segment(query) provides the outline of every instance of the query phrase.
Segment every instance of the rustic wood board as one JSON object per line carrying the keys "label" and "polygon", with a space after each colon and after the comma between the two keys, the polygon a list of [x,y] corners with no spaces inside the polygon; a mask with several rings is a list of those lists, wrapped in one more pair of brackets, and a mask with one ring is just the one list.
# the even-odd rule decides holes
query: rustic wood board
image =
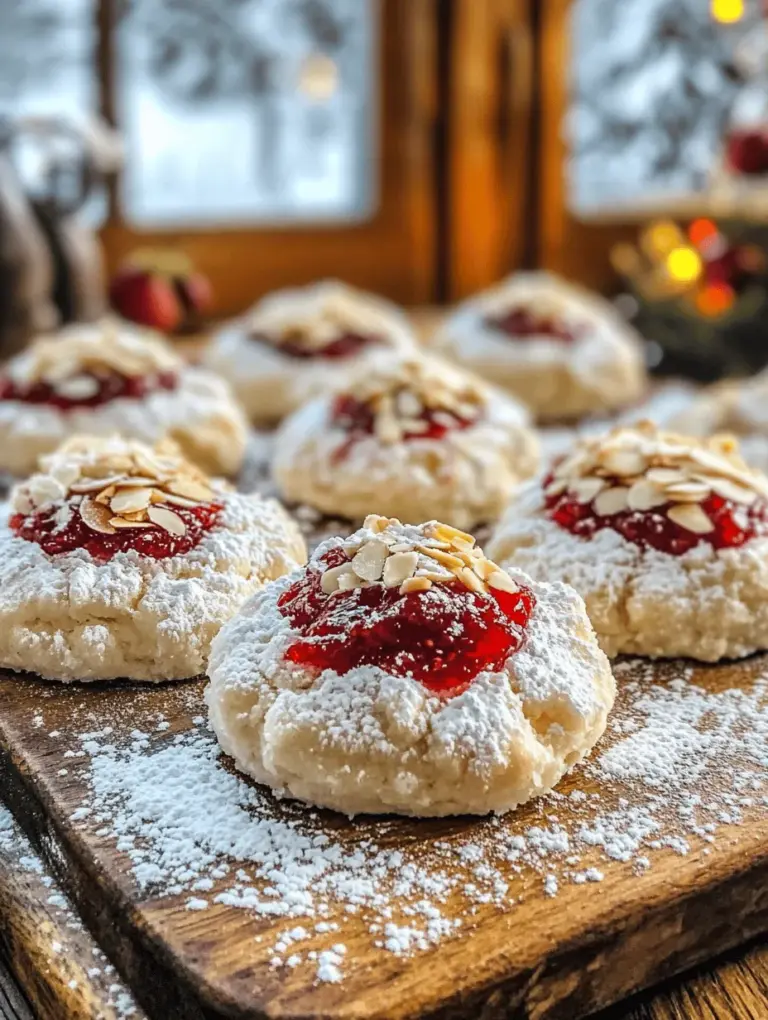
{"label": "rustic wood board", "polygon": [[[602,757],[649,721],[640,705],[660,698],[656,713],[675,712],[692,684],[700,688],[702,730],[713,727],[721,696],[734,708],[733,691],[745,691],[744,721],[754,729],[754,705],[761,702],[768,659],[761,657],[734,666],[703,668],[626,664],[618,670],[623,693],[602,752],[563,781],[557,795],[498,820],[354,820],[279,803],[242,780],[236,788],[252,795],[247,824],[294,825],[301,833],[325,838],[342,853],[358,852],[363,877],[375,850],[398,851],[449,884],[437,901],[443,919],[461,919],[461,926],[434,946],[401,957],[375,945],[381,936],[369,929],[382,915],[367,902],[349,914],[349,898],[325,897],[330,911],[320,920],[340,925],[332,934],[314,932],[318,917],[273,917],[215,900],[237,886],[236,869],[252,865],[242,854],[211,879],[224,857],[208,862],[206,892],[139,885],[130,847],[118,849],[111,825],[121,814],[108,799],[93,800],[90,785],[108,775],[128,800],[142,792],[130,785],[147,762],[191,761],[188,748],[210,740],[202,723],[202,681],[150,689],[124,685],[63,687],[21,677],[0,676],[0,795],[7,801],[150,1016],[163,1019],[229,1016],[299,1018],[523,1017],[573,1019],[768,929],[768,758],[745,762],[739,740],[689,747],[693,763],[705,755],[707,766],[691,789],[707,804],[709,829],[680,815],[680,801],[631,777],[607,780],[600,770]],[[593,836],[617,810],[623,821],[610,839],[634,832],[635,850],[626,861],[609,858]],[[152,856],[177,822],[161,813],[138,824],[133,845]],[[318,980],[318,968],[308,955],[344,943],[341,983]],[[501,875],[509,886],[488,903],[477,893],[467,901],[466,887],[491,861],[492,885]],[[312,931],[295,948],[302,964],[290,968],[276,947],[283,932],[302,924]],[[637,838],[638,820],[650,807],[657,827]],[[227,765],[211,759],[203,776],[226,776]],[[509,860],[516,839],[528,847],[520,858]],[[736,775],[749,778],[749,796],[733,783]],[[244,884],[264,890],[252,870]],[[204,896],[207,909],[189,909],[189,903]],[[557,847],[561,832],[571,835],[568,848]],[[424,931],[424,917],[411,915],[411,924]],[[408,917],[394,916],[401,932]],[[587,842],[574,836],[586,826]]]}
{"label": "rustic wood board", "polygon": [[[57,883],[6,809],[0,805],[0,1015],[32,1019],[31,1006],[36,1020],[144,1020],[144,1015],[103,952],[93,940]],[[25,996],[24,1002],[4,979],[4,964],[8,965]]]}

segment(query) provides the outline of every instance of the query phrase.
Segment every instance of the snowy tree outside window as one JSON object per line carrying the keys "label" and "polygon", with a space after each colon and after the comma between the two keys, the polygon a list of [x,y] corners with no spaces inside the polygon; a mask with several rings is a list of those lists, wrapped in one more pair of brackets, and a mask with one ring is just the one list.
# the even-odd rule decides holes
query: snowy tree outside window
{"label": "snowy tree outside window", "polygon": [[753,88],[737,57],[754,34],[766,31],[761,16],[761,0],[747,0],[745,15],[737,24],[727,26],[714,21],[708,0],[573,0],[571,30],[571,74],[572,102],[565,126],[571,154],[566,172],[571,211],[580,216],[628,215],[705,192],[722,153],[723,137],[737,110],[746,108]]}
{"label": "snowy tree outside window", "polygon": [[119,29],[119,62],[117,78],[119,117],[127,146],[121,205],[127,220],[144,227],[348,221],[368,218],[375,203],[374,160],[377,0],[185,0],[127,0]]}

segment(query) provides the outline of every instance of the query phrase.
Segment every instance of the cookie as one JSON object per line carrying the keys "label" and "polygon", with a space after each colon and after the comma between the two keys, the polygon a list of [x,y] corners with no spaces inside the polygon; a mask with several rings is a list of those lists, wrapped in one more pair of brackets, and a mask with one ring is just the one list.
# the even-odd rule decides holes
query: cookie
{"label": "cookie", "polygon": [[518,572],[506,573],[484,556],[469,535],[435,521],[415,526],[372,515],[350,539],[332,538],[317,549],[308,566],[264,588],[222,630],[213,644],[206,697],[212,726],[225,752],[233,757],[238,768],[280,794],[349,814],[380,813],[431,816],[504,812],[549,790],[601,737],[616,691],[607,659],[599,649],[580,598],[568,585],[539,583]]}

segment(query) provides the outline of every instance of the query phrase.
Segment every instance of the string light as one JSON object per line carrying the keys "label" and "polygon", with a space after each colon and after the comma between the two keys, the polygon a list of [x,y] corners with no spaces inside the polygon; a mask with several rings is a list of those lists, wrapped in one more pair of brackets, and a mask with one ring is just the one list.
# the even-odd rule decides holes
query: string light
{"label": "string light", "polygon": [[687,247],[677,247],[670,252],[666,260],[667,271],[672,278],[680,282],[687,283],[697,281],[702,269],[702,261],[700,255],[694,249]]}
{"label": "string light", "polygon": [[719,233],[717,226],[713,221],[705,218],[700,218],[693,221],[688,228],[688,235],[692,243],[698,247],[705,243],[711,238],[716,237]]}
{"label": "string light", "polygon": [[711,317],[715,317],[723,314],[731,308],[735,300],[735,293],[732,287],[725,283],[713,283],[702,288],[696,295],[696,304],[701,314]]}
{"label": "string light", "polygon": [[717,21],[724,24],[731,24],[737,22],[743,18],[745,11],[744,0],[711,0],[711,9],[712,17]]}
{"label": "string light", "polygon": [[674,249],[685,243],[685,239],[679,228],[673,221],[661,220],[650,225],[643,233],[641,237],[641,245],[650,257],[665,256]]}

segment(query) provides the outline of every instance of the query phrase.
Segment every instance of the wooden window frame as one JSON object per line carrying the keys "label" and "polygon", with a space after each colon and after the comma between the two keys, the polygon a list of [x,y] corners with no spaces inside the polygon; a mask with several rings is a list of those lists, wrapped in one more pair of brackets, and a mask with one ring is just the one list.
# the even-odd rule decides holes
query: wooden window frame
{"label": "wooden window frame", "polygon": [[[238,313],[261,294],[278,287],[311,282],[320,277],[339,277],[354,285],[380,292],[404,303],[428,303],[436,298],[435,124],[438,114],[436,99],[436,31],[439,0],[380,0],[380,71],[377,92],[379,135],[374,150],[379,163],[377,207],[368,221],[346,225],[288,225],[278,228],[245,224],[239,229],[167,229],[151,231],[135,229],[122,218],[114,187],[111,195],[109,216],[101,232],[109,273],[136,247],[182,248],[213,282],[216,299],[215,316]],[[98,0],[98,52],[102,115],[119,128],[112,75],[114,67],[114,0]]]}

